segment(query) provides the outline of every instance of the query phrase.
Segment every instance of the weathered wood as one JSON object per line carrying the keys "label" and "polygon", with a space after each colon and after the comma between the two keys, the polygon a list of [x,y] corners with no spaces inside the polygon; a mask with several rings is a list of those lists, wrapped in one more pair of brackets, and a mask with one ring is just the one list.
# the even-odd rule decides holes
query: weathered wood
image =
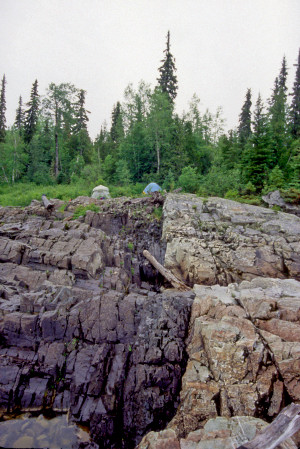
{"label": "weathered wood", "polygon": [[43,194],[42,197],[42,201],[44,205],[44,207],[48,210],[52,210],[54,206],[47,198],[45,194]]}
{"label": "weathered wood", "polygon": [[187,291],[192,290],[188,286],[178,279],[177,280],[176,276],[164,267],[146,250],[144,250],[143,253],[144,257],[163,275],[172,285],[175,288],[182,291]]}
{"label": "weathered wood", "polygon": [[283,409],[280,413],[271,424],[261,431],[254,439],[249,442],[245,443],[236,449],[273,449],[288,438],[295,434],[300,428],[300,405],[296,404],[291,404]]}

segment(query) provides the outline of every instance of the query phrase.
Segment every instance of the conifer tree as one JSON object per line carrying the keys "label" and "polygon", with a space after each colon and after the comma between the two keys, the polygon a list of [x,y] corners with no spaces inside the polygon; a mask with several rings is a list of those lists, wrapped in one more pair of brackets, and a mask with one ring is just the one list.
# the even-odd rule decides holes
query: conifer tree
{"label": "conifer tree", "polygon": [[39,109],[40,101],[38,91],[38,82],[36,79],[32,87],[31,91],[30,100],[27,104],[28,108],[25,113],[24,139],[26,143],[29,143],[33,137],[35,133],[37,128]]}
{"label": "conifer tree", "polygon": [[254,113],[253,128],[253,132],[246,146],[243,157],[242,168],[246,182],[251,182],[257,189],[259,192],[263,187],[264,183],[267,179],[268,171],[272,163],[272,158],[270,134],[269,126],[267,118],[264,112],[264,106],[260,95],[259,93]]}
{"label": "conifer tree", "polygon": [[121,105],[119,101],[118,101],[116,105],[114,107],[112,113],[112,123],[110,132],[112,140],[115,144],[119,142],[120,140],[124,135],[123,119],[122,114]]}
{"label": "conifer tree", "polygon": [[292,96],[291,111],[291,123],[292,127],[291,128],[292,134],[294,138],[299,138],[300,136],[300,50],[299,48],[298,58],[298,62],[296,66],[297,67],[296,72],[295,80],[293,88]]}
{"label": "conifer tree", "polygon": [[6,80],[5,75],[3,75],[1,87],[0,102],[0,142],[2,142],[5,140],[6,130],[6,103],[5,90]]}
{"label": "conifer tree", "polygon": [[274,149],[274,157],[273,166],[278,165],[283,166],[287,155],[288,138],[287,119],[288,115],[287,94],[287,88],[286,84],[287,78],[287,71],[286,58],[284,57],[279,75],[275,80],[274,87],[270,103],[269,113],[272,136],[272,145]]}
{"label": "conifer tree", "polygon": [[21,136],[22,132],[24,124],[24,112],[23,107],[22,98],[20,95],[19,100],[18,107],[16,111],[15,124],[14,122],[16,129],[18,129]]}
{"label": "conifer tree", "polygon": [[87,130],[87,123],[89,119],[87,114],[90,112],[85,109],[85,101],[86,91],[82,89],[80,89],[77,96],[78,100],[75,104],[75,119],[74,132],[79,132],[82,130]]}
{"label": "conifer tree", "polygon": [[251,108],[252,104],[251,99],[251,89],[247,89],[246,98],[242,108],[241,115],[240,113],[239,120],[238,133],[239,141],[243,149],[251,133]]}
{"label": "conifer tree", "polygon": [[167,40],[166,49],[164,50],[165,56],[162,61],[162,66],[158,69],[160,74],[159,78],[157,79],[158,83],[161,88],[162,92],[167,93],[170,100],[173,103],[176,97],[177,93],[178,86],[177,82],[177,78],[175,74],[176,70],[175,64],[175,60],[173,56],[170,51],[170,33],[168,30],[167,36]]}

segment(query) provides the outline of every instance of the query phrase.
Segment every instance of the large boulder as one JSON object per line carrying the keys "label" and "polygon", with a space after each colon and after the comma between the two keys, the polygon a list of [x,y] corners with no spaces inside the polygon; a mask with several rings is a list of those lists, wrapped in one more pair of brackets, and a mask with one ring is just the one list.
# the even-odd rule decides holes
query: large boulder
{"label": "large boulder", "polygon": [[110,198],[110,195],[108,187],[101,185],[99,185],[95,187],[92,192],[92,198],[97,199],[106,198]]}

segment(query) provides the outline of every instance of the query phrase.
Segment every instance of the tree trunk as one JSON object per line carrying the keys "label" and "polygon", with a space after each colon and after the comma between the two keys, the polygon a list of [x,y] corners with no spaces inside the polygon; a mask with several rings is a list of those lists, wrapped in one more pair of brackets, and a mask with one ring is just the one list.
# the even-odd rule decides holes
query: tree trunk
{"label": "tree trunk", "polygon": [[3,166],[1,166],[5,179],[8,184],[9,184],[9,181],[7,177]]}
{"label": "tree trunk", "polygon": [[59,134],[55,133],[55,176],[57,179],[59,172],[58,168],[59,164],[59,156],[58,139],[58,135]]}
{"label": "tree trunk", "polygon": [[172,285],[175,288],[182,291],[189,291],[192,289],[178,279],[177,280],[176,276],[164,267],[146,250],[145,251],[144,249],[143,254],[146,259],[150,261],[150,262]]}
{"label": "tree trunk", "polygon": [[52,210],[54,206],[47,198],[45,194],[42,195],[42,200],[44,207],[48,210]]}
{"label": "tree trunk", "polygon": [[160,149],[159,140],[156,132],[156,146],[157,162],[157,173],[161,172],[160,171]]}
{"label": "tree trunk", "polygon": [[[291,404],[283,409],[280,413],[271,424],[261,431],[252,441],[245,443],[236,449],[272,449],[276,448],[279,444],[295,434],[300,428],[300,404]],[[294,444],[291,449],[295,448]]]}

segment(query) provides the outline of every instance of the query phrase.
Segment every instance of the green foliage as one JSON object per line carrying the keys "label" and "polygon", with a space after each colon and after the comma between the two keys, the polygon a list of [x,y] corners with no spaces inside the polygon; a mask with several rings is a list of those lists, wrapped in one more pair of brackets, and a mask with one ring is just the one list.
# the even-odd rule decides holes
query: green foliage
{"label": "green foliage", "polygon": [[206,176],[202,178],[197,192],[200,196],[203,195],[213,195],[222,197],[230,190],[239,191],[241,186],[240,175],[240,171],[237,169],[226,171],[221,167],[213,166],[212,168]]}
{"label": "green foliage", "polygon": [[176,70],[174,58],[170,51],[170,33],[168,30],[167,37],[167,43],[165,51],[164,50],[165,56],[161,62],[163,63],[159,69],[160,75],[158,81],[160,87],[162,91],[167,94],[171,102],[175,100],[177,93],[178,86],[177,83],[177,78],[175,74]]}
{"label": "green foliage", "polygon": [[184,168],[183,168],[182,172],[179,178],[178,182],[184,191],[191,193],[195,193],[197,190],[199,186],[199,176],[195,167],[188,166]]}
{"label": "green foliage", "polygon": [[267,187],[268,185],[269,189],[273,190],[281,188],[284,184],[284,176],[282,170],[278,167],[280,166],[276,165],[269,175],[268,178]]}
{"label": "green foliage", "polygon": [[294,204],[300,204],[300,187],[298,188],[292,188],[284,190],[281,190],[281,195],[286,202]]}
{"label": "green foliage", "polygon": [[0,185],[0,206],[28,206],[33,199],[41,201],[41,197],[43,193],[49,198],[55,198],[68,201],[79,196],[90,196],[90,189],[81,185],[43,185],[37,185],[33,183],[15,183],[14,185],[4,184]]}
{"label": "green foliage", "polygon": [[6,130],[6,98],[5,91],[6,79],[4,74],[3,76],[1,85],[0,100],[0,142],[2,142],[5,140]]}
{"label": "green foliage", "polygon": [[124,160],[120,159],[120,160],[116,162],[115,177],[116,182],[120,185],[122,186],[126,185],[130,183],[130,172],[128,168],[127,162]]}
{"label": "green foliage", "polygon": [[163,213],[163,209],[162,206],[157,206],[159,207],[154,208],[152,213],[154,217],[157,221],[160,221],[162,218]]}
{"label": "green foliage", "polygon": [[[99,134],[92,144],[87,131],[88,113],[85,108],[86,92],[69,83],[56,84],[50,83],[40,107],[37,79],[33,84],[29,101],[24,112],[20,97],[14,126],[7,130],[5,124],[5,77],[2,83],[0,109],[0,126],[2,132],[0,139],[0,202],[4,205],[28,205],[32,199],[41,199],[41,194],[66,200],[81,195],[90,195],[93,187],[100,184],[108,185],[112,197],[123,196],[141,196],[144,188],[150,182],[156,182],[169,192],[180,186],[186,191],[203,195],[216,195],[257,204],[262,190],[284,189],[288,192],[300,190],[299,99],[299,70],[300,52],[292,95],[287,92],[287,64],[284,57],[279,75],[275,81],[271,97],[266,109],[259,95],[251,121],[251,90],[248,89],[236,129],[224,134],[224,121],[221,107],[214,114],[209,111],[200,112],[200,99],[194,94],[188,112],[181,115],[175,112],[175,100],[177,92],[175,60],[170,52],[170,34],[168,33],[165,55],[159,70],[158,86],[153,90],[142,80],[135,90],[131,84],[125,90],[123,103],[118,102],[113,106],[111,126],[102,125]],[[291,96],[291,108],[287,102]]]}
{"label": "green foliage", "polygon": [[98,213],[100,209],[100,207],[92,203],[92,204],[85,206],[79,205],[75,210],[72,218],[73,220],[77,219],[81,216],[85,216],[87,211],[92,211]]}
{"label": "green foliage", "polygon": [[133,251],[134,246],[132,242],[128,242],[127,245],[128,249],[131,251]]}
{"label": "green foliage", "polygon": [[245,186],[242,193],[246,195],[249,194],[254,194],[256,192],[256,188],[255,187],[250,180]]}
{"label": "green foliage", "polygon": [[173,172],[170,168],[167,174],[164,179],[162,186],[163,189],[169,191],[173,191],[175,187],[175,177]]}

